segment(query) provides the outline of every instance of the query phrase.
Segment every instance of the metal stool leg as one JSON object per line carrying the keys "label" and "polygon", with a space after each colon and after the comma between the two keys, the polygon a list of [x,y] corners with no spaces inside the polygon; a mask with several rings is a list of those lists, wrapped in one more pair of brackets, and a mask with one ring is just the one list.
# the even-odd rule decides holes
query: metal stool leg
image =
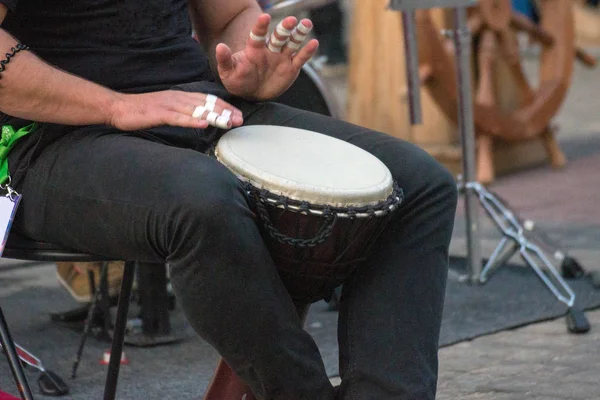
{"label": "metal stool leg", "polygon": [[121,360],[123,344],[124,340],[131,293],[134,279],[135,266],[135,262],[127,262],[125,265],[119,298],[116,320],[113,337],[110,358],[107,375],[104,394],[104,400],[115,400]]}
{"label": "metal stool leg", "polygon": [[5,352],[12,373],[22,399],[27,400],[33,400],[33,396],[14,345],[1,306],[0,308],[0,342]]}
{"label": "metal stool leg", "polygon": [[[80,337],[80,342],[74,363],[72,369],[71,378],[75,380],[77,371],[82,355],[85,344],[90,331],[95,312],[101,295],[101,288],[102,282],[97,289],[94,281],[93,272],[90,271],[90,279],[91,293],[95,293],[93,299],[88,311],[88,314],[85,321],[83,331]],[[109,262],[104,262],[102,266],[101,276],[106,276]],[[104,317],[108,319],[108,316]]]}

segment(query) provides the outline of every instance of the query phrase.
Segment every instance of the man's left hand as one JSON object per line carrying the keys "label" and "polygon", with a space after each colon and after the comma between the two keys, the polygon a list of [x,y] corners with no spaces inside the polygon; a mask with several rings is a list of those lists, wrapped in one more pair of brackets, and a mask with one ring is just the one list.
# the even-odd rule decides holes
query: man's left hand
{"label": "man's left hand", "polygon": [[276,30],[269,36],[270,15],[262,14],[258,19],[247,41],[245,48],[239,52],[233,53],[227,45],[220,43],[216,48],[216,57],[219,75],[224,86],[230,93],[247,99],[264,101],[276,98],[288,89],[297,78],[303,65],[315,54],[318,48],[318,41],[314,39],[302,47],[302,42],[312,28],[312,23],[308,18],[298,22],[295,17],[287,17],[278,25]]}

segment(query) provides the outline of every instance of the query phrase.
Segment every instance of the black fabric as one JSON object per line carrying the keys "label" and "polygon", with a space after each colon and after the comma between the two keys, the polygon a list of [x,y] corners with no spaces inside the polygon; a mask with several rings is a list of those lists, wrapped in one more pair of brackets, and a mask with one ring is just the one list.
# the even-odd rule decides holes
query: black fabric
{"label": "black fabric", "polygon": [[0,0],[0,4],[3,4],[7,6],[10,11],[15,11],[18,1],[19,0]]}
{"label": "black fabric", "polygon": [[59,68],[116,90],[131,92],[139,92],[170,87],[175,84],[212,79],[207,59],[200,46],[191,36],[192,32],[187,0],[52,0],[20,0],[17,5],[15,0],[0,0],[12,8],[16,5],[16,12],[9,14],[2,26],[46,61]]}
{"label": "black fabric", "polygon": [[[0,0],[16,12],[9,13],[2,26],[45,61],[61,69],[121,92],[143,92],[166,89],[174,85],[200,81],[214,81],[207,57],[201,47],[192,37],[187,0],[77,0]],[[74,128],[49,124],[45,124],[33,134],[21,139],[10,155],[11,176],[16,185],[21,180],[22,174],[46,146]],[[10,124],[17,128],[30,122],[0,114],[0,125]],[[214,93],[225,99],[224,93]]]}

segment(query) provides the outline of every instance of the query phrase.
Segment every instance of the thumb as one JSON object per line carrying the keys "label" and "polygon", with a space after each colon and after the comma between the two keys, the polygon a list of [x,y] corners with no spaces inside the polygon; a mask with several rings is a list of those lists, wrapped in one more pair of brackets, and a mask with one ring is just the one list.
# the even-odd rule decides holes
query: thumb
{"label": "thumb", "polygon": [[231,50],[225,43],[219,43],[216,48],[216,59],[219,73],[222,78],[226,78],[233,71],[234,67],[234,61]]}

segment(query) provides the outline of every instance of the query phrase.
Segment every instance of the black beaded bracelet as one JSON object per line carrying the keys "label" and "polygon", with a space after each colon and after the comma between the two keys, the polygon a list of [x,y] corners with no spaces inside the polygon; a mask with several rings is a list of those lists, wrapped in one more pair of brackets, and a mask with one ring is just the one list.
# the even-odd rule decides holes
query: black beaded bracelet
{"label": "black beaded bracelet", "polygon": [[11,48],[11,52],[10,53],[6,53],[6,59],[0,61],[0,72],[2,72],[6,69],[6,65],[10,62],[11,58],[15,56],[19,51],[25,50],[29,50],[29,47],[20,43],[19,42],[16,46]]}

